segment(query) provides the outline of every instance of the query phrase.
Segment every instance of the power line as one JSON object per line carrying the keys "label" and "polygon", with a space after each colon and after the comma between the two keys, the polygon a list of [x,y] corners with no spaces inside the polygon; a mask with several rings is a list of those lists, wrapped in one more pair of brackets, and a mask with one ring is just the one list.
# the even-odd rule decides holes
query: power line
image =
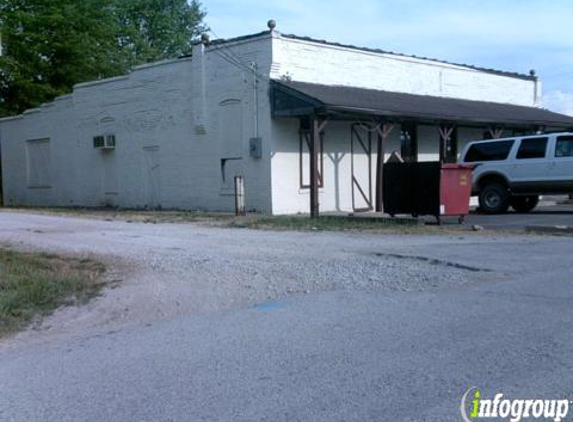
{"label": "power line", "polygon": [[[235,53],[235,52],[228,47],[225,42],[223,42],[221,45],[220,49],[225,49],[234,60],[239,64],[243,66],[246,66],[246,64],[242,62],[242,61]],[[210,28],[209,30],[216,38],[217,39],[224,41],[222,38],[218,36],[218,35],[215,31]]]}
{"label": "power line", "polygon": [[[240,70],[250,73],[252,73],[259,79],[270,81],[270,78],[258,72],[256,66],[252,66],[245,63],[238,57],[232,49],[231,49],[223,42],[218,46],[214,46],[211,51],[215,52],[218,56],[222,58]],[[211,29],[208,30],[218,39],[223,41],[225,40],[220,37]]]}
{"label": "power line", "polygon": [[236,62],[233,58],[229,56],[218,48],[214,48],[210,50],[230,64],[242,71],[248,71],[250,72],[251,70],[247,68],[241,63]]}

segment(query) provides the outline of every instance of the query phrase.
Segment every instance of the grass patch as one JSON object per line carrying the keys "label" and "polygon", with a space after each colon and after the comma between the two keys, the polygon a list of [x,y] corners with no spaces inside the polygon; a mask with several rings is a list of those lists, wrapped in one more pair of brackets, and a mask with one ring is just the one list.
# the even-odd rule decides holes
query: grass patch
{"label": "grass patch", "polygon": [[157,224],[160,223],[184,223],[188,222],[209,223],[223,223],[233,219],[235,214],[219,212],[189,211],[151,210],[140,210],[101,208],[67,207],[27,208],[19,207],[17,208],[5,208],[6,211],[29,212],[36,214],[51,215],[56,215],[96,219],[110,221],[120,221]]}
{"label": "grass patch", "polygon": [[324,215],[317,219],[311,219],[307,216],[260,216],[257,218],[246,218],[242,221],[238,220],[230,223],[230,227],[242,227],[254,229],[271,230],[318,231],[379,231],[387,233],[411,234],[429,233],[434,231],[432,227],[425,226],[419,221],[415,219],[407,218],[357,217],[335,216]]}
{"label": "grass patch", "polygon": [[[425,225],[422,221],[407,217],[362,216],[358,215],[352,216],[323,214],[317,219],[312,219],[307,215],[294,215],[274,216],[252,213],[246,216],[236,217],[233,213],[199,211],[139,210],[100,208],[76,208],[72,207],[60,208],[6,208],[5,211],[28,212],[36,214],[77,217],[96,219],[106,221],[122,221],[132,223],[147,223],[151,224],[172,223],[193,223],[208,227],[244,228],[262,230],[291,231],[339,231],[372,232],[391,235],[422,235],[426,234],[445,235],[453,235],[474,233],[468,225],[447,224],[443,226],[431,225]],[[491,229],[480,234],[494,234]],[[497,229],[495,233],[502,234]]]}
{"label": "grass patch", "polygon": [[24,327],[37,318],[47,315],[60,306],[80,303],[84,303],[98,294],[103,285],[100,279],[105,269],[103,265],[90,259],[67,258],[50,254],[40,253],[22,253],[0,247],[0,337]]}

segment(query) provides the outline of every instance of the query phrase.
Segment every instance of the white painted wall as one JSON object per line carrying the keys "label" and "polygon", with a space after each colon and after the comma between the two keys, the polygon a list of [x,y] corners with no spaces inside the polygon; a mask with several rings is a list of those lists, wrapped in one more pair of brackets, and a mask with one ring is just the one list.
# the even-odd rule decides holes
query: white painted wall
{"label": "white painted wall", "polygon": [[[301,188],[299,182],[300,164],[299,123],[297,119],[277,119],[273,127],[274,152],[272,161],[273,203],[273,213],[278,214],[309,213],[310,192],[309,188]],[[326,125],[323,155],[324,169],[324,186],[319,189],[319,200],[321,212],[353,212],[352,199],[351,143],[351,122],[340,122],[332,121]],[[436,128],[419,126],[419,161],[430,161],[439,159],[439,139]],[[366,156],[356,147],[355,152],[355,169],[354,174],[365,190],[367,186],[368,174]],[[396,125],[383,144],[385,162],[394,150],[400,153],[400,125]],[[376,171],[376,134],[372,132],[371,143],[371,195],[372,207],[375,203]],[[359,208],[364,205],[355,188],[355,205]],[[305,174],[308,174],[308,153],[305,152],[303,162]],[[366,135],[365,130],[360,130],[361,135]],[[370,124],[371,131],[375,128]]]}
{"label": "white painted wall", "polygon": [[484,72],[467,67],[452,65],[439,62],[396,55],[371,52],[302,40],[286,38],[277,33],[273,40],[273,58],[272,77],[278,79],[287,75],[295,81],[321,84],[349,86],[424,95],[514,104],[528,106],[538,106],[541,86],[536,87],[533,81]]}
{"label": "white painted wall", "polygon": [[[273,127],[274,152],[272,162],[272,186],[273,214],[309,213],[310,189],[300,187],[300,158],[299,121],[295,119],[277,119]],[[328,122],[325,132],[323,155],[322,154],[324,186],[319,189],[319,201],[321,210],[326,212],[333,211],[352,212],[351,131],[350,122]],[[355,175],[366,191],[369,176],[366,155],[357,147],[355,157]],[[371,171],[371,201],[374,201],[375,173],[376,166],[375,139],[374,134],[372,138]],[[310,174],[307,167],[308,159],[308,153],[304,151],[303,170],[305,175]],[[360,207],[365,205],[361,197],[355,191],[356,205]]]}
{"label": "white painted wall", "polygon": [[[286,38],[275,32],[273,39],[273,60],[270,77],[279,80],[287,76],[295,81],[331,85],[341,85],[418,94],[535,106],[540,87],[531,81],[478,71],[474,69],[426,60],[363,51],[313,42]],[[300,169],[298,119],[276,119],[273,125],[272,192],[273,212],[277,214],[309,213],[309,189],[301,189],[299,181]],[[350,148],[350,122],[332,122],[327,124],[324,148],[324,187],[319,189],[320,208],[324,212],[352,212],[352,196]],[[420,125],[418,129],[418,161],[438,161],[440,139],[437,127]],[[400,151],[400,124],[396,126],[384,144],[385,162],[393,151]],[[459,152],[468,141],[482,138],[485,129],[471,129],[461,128],[459,132]],[[372,201],[375,195],[375,136],[373,136],[372,171]],[[356,170],[358,178],[364,181],[366,170],[364,165]],[[308,166],[308,154],[304,154],[303,165]]]}

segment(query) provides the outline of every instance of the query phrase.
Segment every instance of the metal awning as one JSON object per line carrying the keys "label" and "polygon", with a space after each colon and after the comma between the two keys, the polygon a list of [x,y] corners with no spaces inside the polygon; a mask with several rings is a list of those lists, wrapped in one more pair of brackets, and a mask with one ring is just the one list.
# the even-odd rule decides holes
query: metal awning
{"label": "metal awning", "polygon": [[311,115],[320,115],[341,118],[370,117],[374,116],[386,121],[413,121],[430,124],[451,123],[467,126],[482,126],[486,125],[519,128],[544,127],[548,129],[573,129],[573,117],[553,112],[540,108],[489,102],[419,95],[342,86],[330,86],[308,83],[271,81],[271,94],[273,117],[299,117]]}

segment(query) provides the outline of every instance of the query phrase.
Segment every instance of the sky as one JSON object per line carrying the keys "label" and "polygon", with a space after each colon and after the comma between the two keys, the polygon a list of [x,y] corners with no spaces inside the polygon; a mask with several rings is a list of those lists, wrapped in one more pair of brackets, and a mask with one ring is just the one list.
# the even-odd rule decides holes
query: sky
{"label": "sky", "polygon": [[267,30],[266,23],[270,18],[277,21],[277,30],[283,33],[300,35],[332,41],[439,59],[453,62],[522,73],[535,69],[543,84],[543,106],[552,110],[573,115],[573,0],[330,0],[284,0],[279,2],[255,0],[203,0],[202,4],[207,12],[206,23],[218,37],[226,38]]}

